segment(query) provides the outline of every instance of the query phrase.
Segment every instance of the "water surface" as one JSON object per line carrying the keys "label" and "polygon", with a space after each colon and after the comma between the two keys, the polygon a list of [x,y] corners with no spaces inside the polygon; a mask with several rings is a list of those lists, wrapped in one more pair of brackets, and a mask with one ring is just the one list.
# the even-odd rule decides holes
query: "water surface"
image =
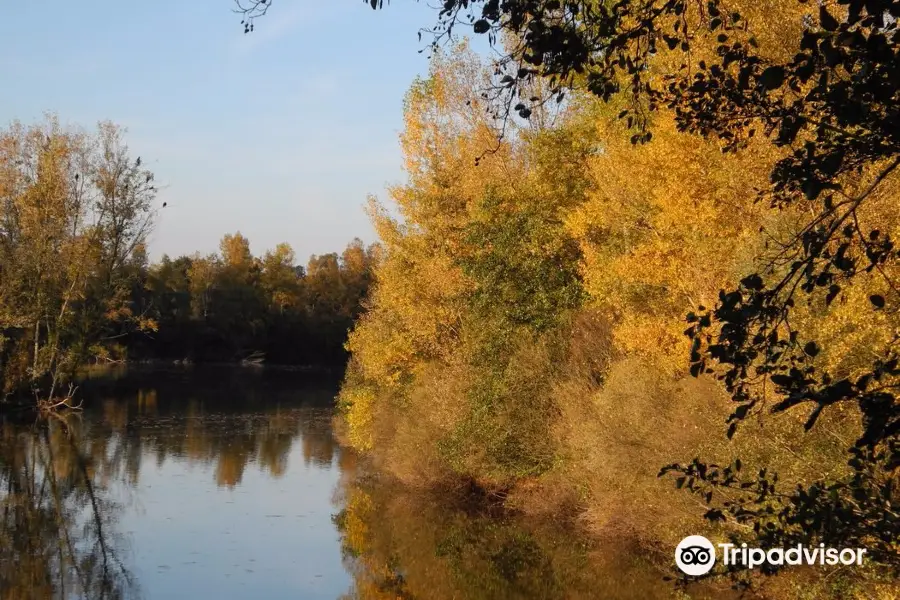
{"label": "water surface", "polygon": [[332,520],[334,495],[346,454],[335,442],[331,430],[332,403],[337,379],[305,374],[223,368],[142,372],[92,378],[81,385],[86,398],[84,412],[44,421],[7,417],[2,426],[0,468],[0,504],[5,516],[0,537],[0,597],[276,598],[336,598],[349,589],[351,578],[343,566],[340,536]]}
{"label": "water surface", "polygon": [[211,368],[104,373],[81,384],[86,399],[84,412],[40,421],[25,416],[0,418],[0,598],[146,598],[150,599],[413,598],[667,598],[675,595],[662,570],[643,553],[621,546],[586,541],[562,526],[477,511],[432,495],[402,489],[367,469],[364,477],[355,455],[338,444],[332,429],[333,400],[338,378],[266,370]]}

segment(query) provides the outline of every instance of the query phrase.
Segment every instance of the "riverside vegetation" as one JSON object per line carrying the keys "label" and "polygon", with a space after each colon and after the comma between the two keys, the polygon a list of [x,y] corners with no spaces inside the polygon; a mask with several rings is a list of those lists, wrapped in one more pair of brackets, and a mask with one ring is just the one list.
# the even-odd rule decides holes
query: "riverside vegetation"
{"label": "riverside vegetation", "polygon": [[343,252],[311,257],[306,268],[298,266],[291,246],[283,243],[260,257],[252,256],[248,240],[239,233],[223,236],[219,254],[184,256],[148,264],[146,240],[158,211],[153,174],[129,154],[121,128],[102,122],[95,133],[60,125],[53,116],[31,127],[16,123],[0,133],[0,381],[5,404],[24,399],[45,408],[76,404],[74,376],[84,364],[156,359],[182,362],[229,362],[264,359],[276,364],[341,366],[346,359],[343,342],[369,285],[370,269],[379,249],[355,239]]}
{"label": "riverside vegetation", "polygon": [[[351,359],[340,396],[340,426],[348,442],[406,485],[474,491],[511,509],[572,519],[607,540],[635,539],[649,549],[672,548],[688,533],[766,546],[805,544],[868,548],[868,565],[852,572],[733,573],[734,582],[767,597],[898,598],[900,411],[897,400],[898,278],[898,102],[898,2],[688,1],[559,2],[531,0],[451,2],[441,8],[430,74],[413,84],[406,97],[402,142],[409,182],[389,190],[399,217],[373,198],[369,209],[384,249],[366,309],[349,337]],[[489,63],[466,47],[441,43],[468,24],[489,37],[503,58]],[[349,538],[362,541],[376,524],[344,515],[362,530]],[[386,582],[397,580],[389,555],[383,555]],[[668,552],[659,562],[674,574]]]}

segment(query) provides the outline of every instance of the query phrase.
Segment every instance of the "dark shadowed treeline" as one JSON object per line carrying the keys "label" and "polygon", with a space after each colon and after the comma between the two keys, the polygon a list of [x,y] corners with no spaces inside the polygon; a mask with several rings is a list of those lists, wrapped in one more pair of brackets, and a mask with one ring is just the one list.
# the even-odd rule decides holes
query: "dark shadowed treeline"
{"label": "dark shadowed treeline", "polygon": [[219,253],[206,256],[163,257],[159,263],[143,268],[133,296],[133,306],[153,322],[155,330],[148,332],[132,332],[94,357],[97,361],[161,359],[194,362],[227,362],[264,360],[268,364],[341,366],[345,360],[344,342],[369,287],[371,267],[376,258],[376,246],[365,247],[359,239],[352,241],[341,254],[333,253],[311,257],[306,267],[299,266],[289,244],[281,244],[257,258],[251,254],[248,239],[237,233],[223,237]]}

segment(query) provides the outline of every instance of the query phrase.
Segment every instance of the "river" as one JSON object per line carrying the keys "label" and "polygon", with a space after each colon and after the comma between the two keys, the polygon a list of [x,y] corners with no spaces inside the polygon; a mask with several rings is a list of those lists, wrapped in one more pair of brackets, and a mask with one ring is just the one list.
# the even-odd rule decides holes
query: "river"
{"label": "river", "polygon": [[669,598],[676,594],[644,552],[583,540],[562,526],[446,504],[436,495],[404,491],[362,468],[355,454],[339,445],[332,430],[333,399],[339,385],[336,377],[264,369],[176,368],[165,370],[126,370],[94,376],[82,382],[84,411],[41,420],[26,415],[2,417],[0,435],[0,598],[280,599],[285,598]]}

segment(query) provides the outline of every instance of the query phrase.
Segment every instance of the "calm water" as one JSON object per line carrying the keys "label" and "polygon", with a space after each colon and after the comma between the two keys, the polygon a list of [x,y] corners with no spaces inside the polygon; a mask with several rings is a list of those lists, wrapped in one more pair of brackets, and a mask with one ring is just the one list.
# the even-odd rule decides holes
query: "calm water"
{"label": "calm water", "polygon": [[8,417],[0,421],[0,598],[261,598],[662,598],[674,595],[658,570],[639,553],[585,543],[560,529],[444,505],[439,499],[398,490],[370,475],[361,478],[354,455],[338,445],[331,429],[332,402],[338,382],[320,376],[235,369],[135,372],[90,379],[82,386],[88,401],[84,413],[42,422]]}

